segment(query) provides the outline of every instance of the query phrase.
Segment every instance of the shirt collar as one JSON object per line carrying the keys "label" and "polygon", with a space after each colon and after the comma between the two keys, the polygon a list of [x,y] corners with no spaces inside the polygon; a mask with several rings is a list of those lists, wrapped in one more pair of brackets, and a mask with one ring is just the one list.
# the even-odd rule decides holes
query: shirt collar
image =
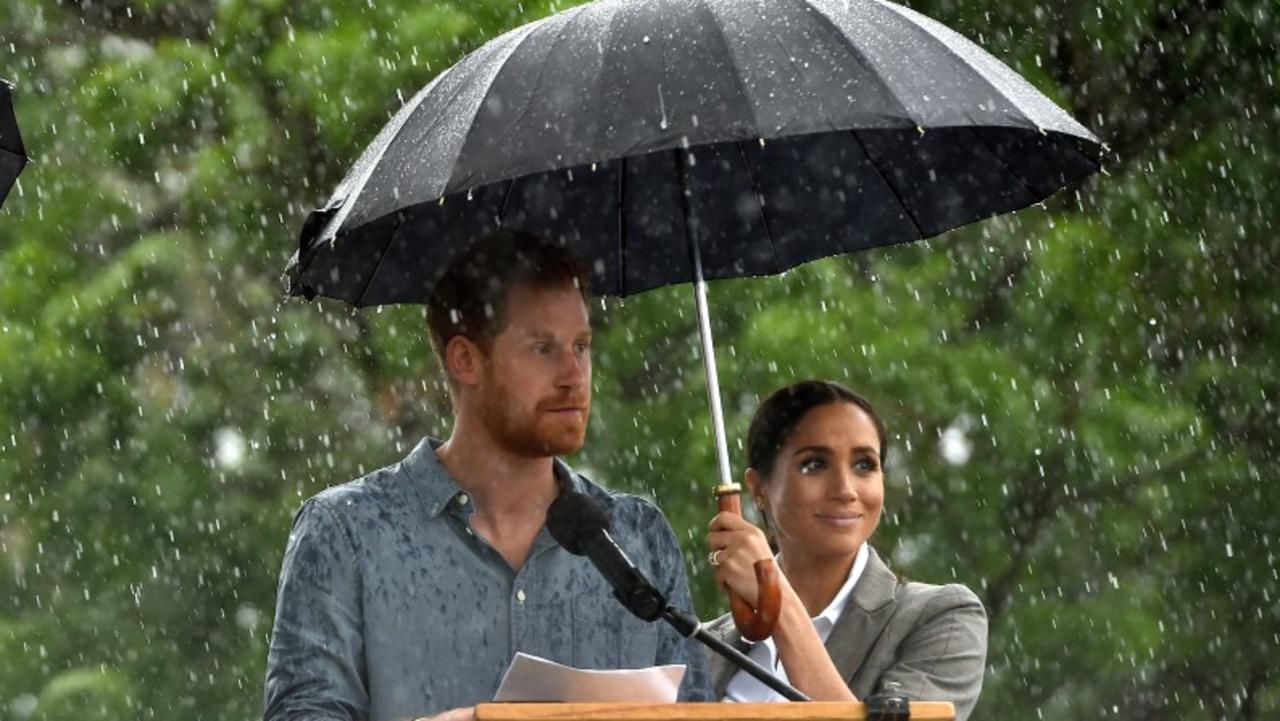
{"label": "shirt collar", "polygon": [[[436,455],[436,450],[444,441],[429,437],[423,439],[401,463],[402,470],[409,476],[420,497],[429,516],[435,518],[453,502],[460,511],[469,513],[472,507],[467,495],[459,486],[456,480]],[[577,474],[559,458],[553,458],[553,470],[562,492],[584,492],[584,484]]]}

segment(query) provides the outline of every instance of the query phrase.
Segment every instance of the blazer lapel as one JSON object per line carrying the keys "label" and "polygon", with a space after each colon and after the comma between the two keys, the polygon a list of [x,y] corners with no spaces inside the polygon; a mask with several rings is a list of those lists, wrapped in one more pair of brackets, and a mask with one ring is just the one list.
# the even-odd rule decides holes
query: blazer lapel
{"label": "blazer lapel", "polygon": [[837,621],[825,646],[835,667],[840,670],[847,682],[852,680],[892,616],[896,603],[895,597],[898,579],[880,559],[874,548],[869,548],[868,562],[861,578],[857,581],[845,610]]}
{"label": "blazer lapel", "polygon": [[[727,659],[715,652],[711,652],[710,668],[712,687],[715,695],[713,700],[718,700],[722,698],[728,685],[738,668]],[[708,631],[743,653],[748,653],[751,644],[744,640],[734,624],[732,616],[724,616],[708,625]]]}

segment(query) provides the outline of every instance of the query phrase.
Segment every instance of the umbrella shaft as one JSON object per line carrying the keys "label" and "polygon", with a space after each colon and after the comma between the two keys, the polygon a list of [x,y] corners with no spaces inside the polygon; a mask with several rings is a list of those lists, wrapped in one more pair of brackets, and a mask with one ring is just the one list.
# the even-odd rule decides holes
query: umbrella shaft
{"label": "umbrella shaft", "polygon": [[729,460],[712,333],[709,320],[706,285],[703,275],[700,248],[695,235],[690,233],[691,252],[693,257],[694,271],[694,290],[710,409],[716,447],[720,480],[721,485],[729,485],[733,483]]}

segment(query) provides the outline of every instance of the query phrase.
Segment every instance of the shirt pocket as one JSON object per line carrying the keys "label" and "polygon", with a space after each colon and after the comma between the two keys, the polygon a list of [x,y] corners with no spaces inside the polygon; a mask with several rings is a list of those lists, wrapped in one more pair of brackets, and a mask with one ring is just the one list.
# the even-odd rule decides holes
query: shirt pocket
{"label": "shirt pocket", "polygon": [[600,669],[639,668],[653,666],[656,662],[659,622],[648,623],[636,617],[610,596],[604,599],[585,597],[576,598],[573,603],[573,665],[579,668]]}

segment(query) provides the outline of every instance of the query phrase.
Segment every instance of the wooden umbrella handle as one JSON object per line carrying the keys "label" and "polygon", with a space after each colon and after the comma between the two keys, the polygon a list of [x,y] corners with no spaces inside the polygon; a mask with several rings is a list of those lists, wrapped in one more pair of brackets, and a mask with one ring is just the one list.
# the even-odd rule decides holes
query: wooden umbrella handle
{"label": "wooden umbrella handle", "polygon": [[[738,630],[745,639],[754,642],[762,641],[771,635],[781,610],[781,590],[776,566],[772,558],[757,560],[754,566],[758,587],[758,598],[755,606],[732,591],[726,589],[730,602],[731,612]],[[715,493],[720,511],[742,515],[740,498],[741,486],[737,484],[716,486]]]}

